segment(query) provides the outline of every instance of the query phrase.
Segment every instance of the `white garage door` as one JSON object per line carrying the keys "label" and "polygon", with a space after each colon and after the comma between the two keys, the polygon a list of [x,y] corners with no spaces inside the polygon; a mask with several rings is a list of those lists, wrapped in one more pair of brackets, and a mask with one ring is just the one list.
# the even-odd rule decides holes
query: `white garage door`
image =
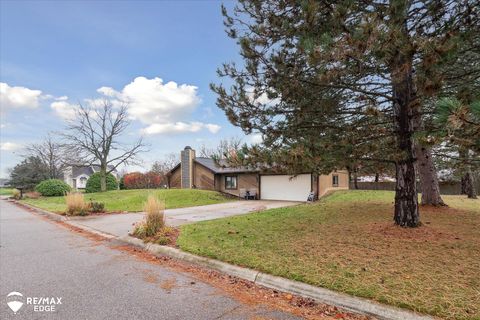
{"label": "white garage door", "polygon": [[268,200],[279,200],[302,201],[307,201],[308,196],[311,191],[311,174],[302,174],[297,176],[281,175],[262,175],[260,178],[260,191],[261,199]]}

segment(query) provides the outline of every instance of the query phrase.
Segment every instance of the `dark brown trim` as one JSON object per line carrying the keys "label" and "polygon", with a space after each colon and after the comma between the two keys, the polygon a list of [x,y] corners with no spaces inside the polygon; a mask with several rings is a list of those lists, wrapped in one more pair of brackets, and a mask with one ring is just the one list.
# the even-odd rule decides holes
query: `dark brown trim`
{"label": "dark brown trim", "polygon": [[[238,175],[234,174],[227,174],[225,175],[224,176],[224,180],[225,190],[238,190]],[[227,188],[227,181],[226,183],[227,177],[235,177],[235,188]]]}
{"label": "dark brown trim", "polygon": [[[337,174],[332,174],[332,187],[338,187],[339,185],[339,175]],[[337,183],[335,184],[334,182],[336,176]]]}
{"label": "dark brown trim", "polygon": [[167,171],[167,175],[172,174],[173,174],[174,171],[181,166],[181,163],[178,164],[172,168],[168,173]]}
{"label": "dark brown trim", "polygon": [[261,175],[259,174],[257,174],[257,178],[258,192],[258,199],[261,200]]}

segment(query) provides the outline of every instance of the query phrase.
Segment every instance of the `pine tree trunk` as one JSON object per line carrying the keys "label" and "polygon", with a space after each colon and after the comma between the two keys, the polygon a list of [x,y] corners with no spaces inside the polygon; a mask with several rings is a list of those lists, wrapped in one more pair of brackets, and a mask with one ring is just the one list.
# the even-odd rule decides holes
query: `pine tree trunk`
{"label": "pine tree trunk", "polygon": [[393,109],[395,133],[399,151],[396,157],[396,184],[394,222],[398,225],[404,227],[416,227],[420,225],[420,219],[418,205],[418,198],[416,182],[416,160],[414,140],[414,134],[418,128],[415,120],[419,118],[420,106],[413,78],[413,56],[414,52],[413,45],[410,40],[407,26],[408,6],[407,1],[400,1],[394,6],[390,6],[391,14],[390,28],[395,31],[397,39],[392,48],[393,55],[389,64],[391,76],[393,99]]}
{"label": "pine tree trunk", "polygon": [[472,172],[470,168],[469,167],[467,171],[465,174],[464,179],[462,179],[462,181],[465,180],[465,193],[467,194],[468,198],[475,199],[477,199],[477,193],[475,185],[474,177]]}
{"label": "pine tree trunk", "polygon": [[416,188],[415,173],[415,166],[413,161],[404,161],[396,164],[396,183],[395,206],[394,222],[398,225],[404,227],[416,227],[420,225],[418,206],[418,197]]}
{"label": "pine tree trunk", "polygon": [[421,204],[426,205],[442,206],[446,205],[441,197],[437,173],[432,157],[430,148],[416,144],[417,167],[420,179],[421,193],[422,191]]}
{"label": "pine tree trunk", "polygon": [[466,195],[467,193],[467,188],[468,178],[467,174],[464,174],[464,176],[462,176],[461,181],[461,190],[460,194],[462,195]]}
{"label": "pine tree trunk", "polygon": [[[416,159],[413,135],[415,131],[415,125],[414,121],[415,115],[419,111],[418,102],[416,98],[410,69],[407,75],[403,74],[404,78],[400,77],[394,80],[393,85],[393,91],[395,99],[394,106],[394,119],[396,131],[396,137],[400,153],[399,158],[396,162],[396,172],[395,205],[394,220],[397,225],[404,227],[416,227],[420,225],[420,219],[418,205],[418,196],[416,182],[416,167],[415,163]],[[399,73],[404,73],[405,67]]]}
{"label": "pine tree trunk", "polygon": [[358,184],[358,179],[357,170],[355,167],[353,175],[354,179],[354,187],[357,191],[359,189]]}

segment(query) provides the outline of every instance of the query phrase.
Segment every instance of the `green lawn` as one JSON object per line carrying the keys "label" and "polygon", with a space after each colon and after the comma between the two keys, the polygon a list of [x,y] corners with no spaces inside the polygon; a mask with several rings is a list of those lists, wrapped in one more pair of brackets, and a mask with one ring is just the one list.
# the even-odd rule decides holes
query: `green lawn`
{"label": "green lawn", "polygon": [[[233,200],[217,192],[202,190],[174,189],[139,189],[135,190],[119,190],[100,193],[84,193],[85,201],[92,201],[103,202],[107,211],[112,212],[119,212],[126,211],[133,212],[142,211],[144,203],[150,194],[154,194],[160,199],[165,200],[167,209],[213,204]],[[21,201],[31,205],[54,212],[63,213],[66,209],[65,198],[63,197],[42,197],[38,199],[26,199]]]}
{"label": "green lawn", "polygon": [[182,226],[177,243],[183,250],[255,269],[272,274],[414,310],[450,319],[480,319],[480,200],[471,200],[461,196],[443,196],[450,208],[421,207],[421,219],[424,225],[415,229],[403,229],[393,225],[393,191],[340,191],[314,204],[269,210],[262,212]]}
{"label": "green lawn", "polygon": [[3,196],[11,196],[14,189],[15,188],[0,188],[0,195]]}

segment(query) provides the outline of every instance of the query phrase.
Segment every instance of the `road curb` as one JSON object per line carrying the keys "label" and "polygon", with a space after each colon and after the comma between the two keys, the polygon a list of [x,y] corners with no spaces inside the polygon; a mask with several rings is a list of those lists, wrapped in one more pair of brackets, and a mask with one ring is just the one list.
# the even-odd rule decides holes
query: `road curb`
{"label": "road curb", "polygon": [[53,213],[30,205],[25,203],[20,202],[15,200],[16,201],[10,201],[15,203],[16,205],[24,207],[50,219],[56,221],[61,221],[65,222],[69,219],[68,218],[59,214]]}
{"label": "road curb", "polygon": [[436,318],[425,315],[418,314],[410,311],[384,305],[365,299],[351,296],[323,288],[310,285],[304,283],[270,275],[254,270],[233,265],[216,260],[191,254],[175,248],[153,244],[145,243],[141,240],[130,236],[119,238],[116,240],[139,247],[155,255],[167,256],[201,266],[213,269],[226,274],[250,281],[258,285],[277,290],[313,299],[321,303],[336,306],[346,310],[375,317],[376,319],[391,320],[431,320]]}
{"label": "road curb", "polygon": [[129,236],[116,239],[141,248],[155,255],[160,255],[167,256],[201,266],[209,268],[253,282],[255,282],[259,272],[257,271],[233,265],[217,260],[199,256],[188,253],[175,248],[148,243],[144,243],[142,240]]}
{"label": "road curb", "polygon": [[25,204],[16,202],[19,205],[31,209],[44,216],[56,221],[62,221],[75,227],[122,243],[135,246],[151,253],[157,256],[166,256],[208,268],[249,281],[261,286],[313,299],[321,303],[335,306],[350,311],[375,317],[375,318],[385,320],[431,320],[436,318],[426,315],[422,315],[411,311],[385,305],[365,299],[352,296],[327,289],[310,285],[304,283],[266,274],[258,271],[230,264],[217,260],[199,256],[176,249],[171,247],[148,243],[145,243],[140,239],[129,236],[119,237],[76,223],[63,216],[56,214]]}
{"label": "road curb", "polygon": [[77,228],[102,237],[109,239],[119,240],[118,237],[108,233],[103,232],[99,230],[83,225],[75,222],[75,221],[67,219],[65,222],[67,224]]}

